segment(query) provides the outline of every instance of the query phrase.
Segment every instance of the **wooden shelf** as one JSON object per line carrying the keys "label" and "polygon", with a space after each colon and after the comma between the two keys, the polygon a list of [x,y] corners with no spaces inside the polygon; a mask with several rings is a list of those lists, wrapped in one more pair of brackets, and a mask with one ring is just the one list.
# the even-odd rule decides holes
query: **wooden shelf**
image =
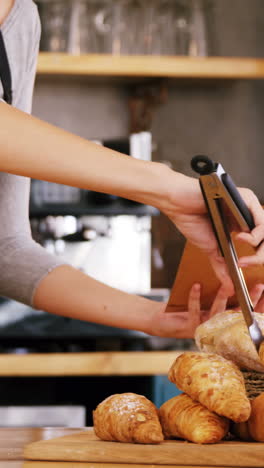
{"label": "wooden shelf", "polygon": [[264,59],[212,57],[205,58],[172,56],[117,56],[93,54],[76,56],[63,53],[48,53],[40,52],[37,71],[38,75],[78,75],[104,77],[146,77],[204,79],[264,79]]}
{"label": "wooden shelf", "polygon": [[59,376],[128,376],[139,375],[143,376],[158,375],[167,375],[169,369],[174,360],[184,351],[148,351],[146,352],[95,352],[73,353],[51,353],[19,355],[11,354],[0,354],[0,377]]}

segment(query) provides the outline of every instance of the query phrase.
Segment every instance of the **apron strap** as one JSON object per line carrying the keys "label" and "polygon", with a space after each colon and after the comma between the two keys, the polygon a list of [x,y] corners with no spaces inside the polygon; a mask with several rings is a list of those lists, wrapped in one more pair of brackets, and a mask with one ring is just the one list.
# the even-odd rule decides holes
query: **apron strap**
{"label": "apron strap", "polygon": [[2,83],[4,94],[4,99],[8,104],[12,104],[12,84],[11,73],[8,59],[4,41],[3,36],[1,30],[0,31],[0,76]]}

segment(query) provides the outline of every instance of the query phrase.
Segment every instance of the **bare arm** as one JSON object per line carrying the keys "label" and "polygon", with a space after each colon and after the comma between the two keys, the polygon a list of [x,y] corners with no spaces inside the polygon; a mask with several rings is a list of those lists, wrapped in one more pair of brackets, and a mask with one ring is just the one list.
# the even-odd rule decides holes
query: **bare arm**
{"label": "bare arm", "polygon": [[152,314],[161,308],[165,308],[163,304],[134,295],[126,293],[106,285],[77,270],[70,266],[64,265],[55,269],[41,281],[34,298],[34,304],[37,308],[42,309],[55,314],[115,327],[125,328],[150,333],[151,326],[150,325]]}
{"label": "bare arm", "polygon": [[[200,310],[200,284],[194,284],[190,291],[187,311],[165,313],[166,304],[123,292],[103,284],[68,266],[60,266],[54,270],[42,280],[36,292],[34,300],[36,307],[40,308],[52,313],[86,321],[94,322],[110,326],[136,330],[152,335],[179,338],[193,338],[195,330],[199,324],[205,321],[214,314],[225,310],[228,297],[221,286],[209,311]],[[257,289],[258,299],[260,293]]]}
{"label": "bare arm", "polygon": [[[199,187],[198,180],[176,172],[162,164],[138,160],[95,144],[26,114],[0,102],[0,171],[12,173],[97,191],[109,193],[155,206],[167,215],[184,235],[188,239],[207,253],[217,274],[221,281],[226,284],[227,291],[231,294],[233,289],[222,258],[219,254],[215,238],[208,220],[206,208]],[[255,195],[249,189],[242,189],[242,194],[254,217],[256,227],[251,234],[240,234],[241,238],[253,246],[257,246],[264,238],[264,216],[262,208]],[[243,266],[249,264],[264,263],[264,243],[251,258],[243,258]]]}
{"label": "bare arm", "polygon": [[[191,305],[197,295],[197,284],[191,289],[189,302],[190,312],[165,313],[165,304],[134,295],[119,291],[95,280],[70,266],[64,265],[55,269],[41,281],[34,298],[35,306],[48,312],[56,314],[115,327],[137,330],[153,335],[180,338],[192,338],[196,328],[205,318],[205,312],[199,313],[198,307]],[[218,309],[222,310],[224,304],[217,299]]]}
{"label": "bare arm", "polygon": [[[78,187],[86,189],[115,194],[157,206],[165,198],[164,181],[171,171],[163,165],[156,163],[151,163],[132,158],[101,146],[56,127],[26,114],[3,103],[0,103],[0,120],[1,124],[0,135],[0,170],[6,172]],[[188,178],[178,173],[179,182]]]}

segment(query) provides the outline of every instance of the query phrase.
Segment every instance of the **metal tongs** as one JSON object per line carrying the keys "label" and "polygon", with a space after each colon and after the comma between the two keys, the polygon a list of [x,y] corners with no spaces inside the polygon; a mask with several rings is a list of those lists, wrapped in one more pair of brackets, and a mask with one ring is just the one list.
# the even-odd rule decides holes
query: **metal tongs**
{"label": "metal tongs", "polygon": [[252,341],[258,351],[261,343],[264,339],[262,333],[253,313],[254,309],[250,298],[242,270],[238,267],[237,262],[238,258],[236,252],[228,227],[227,216],[227,208],[238,224],[243,232],[250,232],[255,226],[252,216],[244,201],[241,197],[230,175],[226,173],[221,164],[214,162],[206,156],[199,156],[192,157],[191,164],[192,169],[200,175],[199,180],[201,189],[218,243],[221,253],[225,259],[230,276],[233,282],[237,298],[247,326]]}

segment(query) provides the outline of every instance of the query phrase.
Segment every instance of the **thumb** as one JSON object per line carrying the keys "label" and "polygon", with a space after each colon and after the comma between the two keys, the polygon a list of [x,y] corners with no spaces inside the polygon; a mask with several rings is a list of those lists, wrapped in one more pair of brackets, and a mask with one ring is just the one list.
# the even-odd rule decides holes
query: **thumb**
{"label": "thumb", "polygon": [[222,293],[224,293],[228,296],[232,296],[234,293],[234,286],[230,276],[228,272],[227,266],[224,259],[219,253],[215,252],[212,252],[214,253],[209,254],[209,259],[214,271],[222,286]]}

